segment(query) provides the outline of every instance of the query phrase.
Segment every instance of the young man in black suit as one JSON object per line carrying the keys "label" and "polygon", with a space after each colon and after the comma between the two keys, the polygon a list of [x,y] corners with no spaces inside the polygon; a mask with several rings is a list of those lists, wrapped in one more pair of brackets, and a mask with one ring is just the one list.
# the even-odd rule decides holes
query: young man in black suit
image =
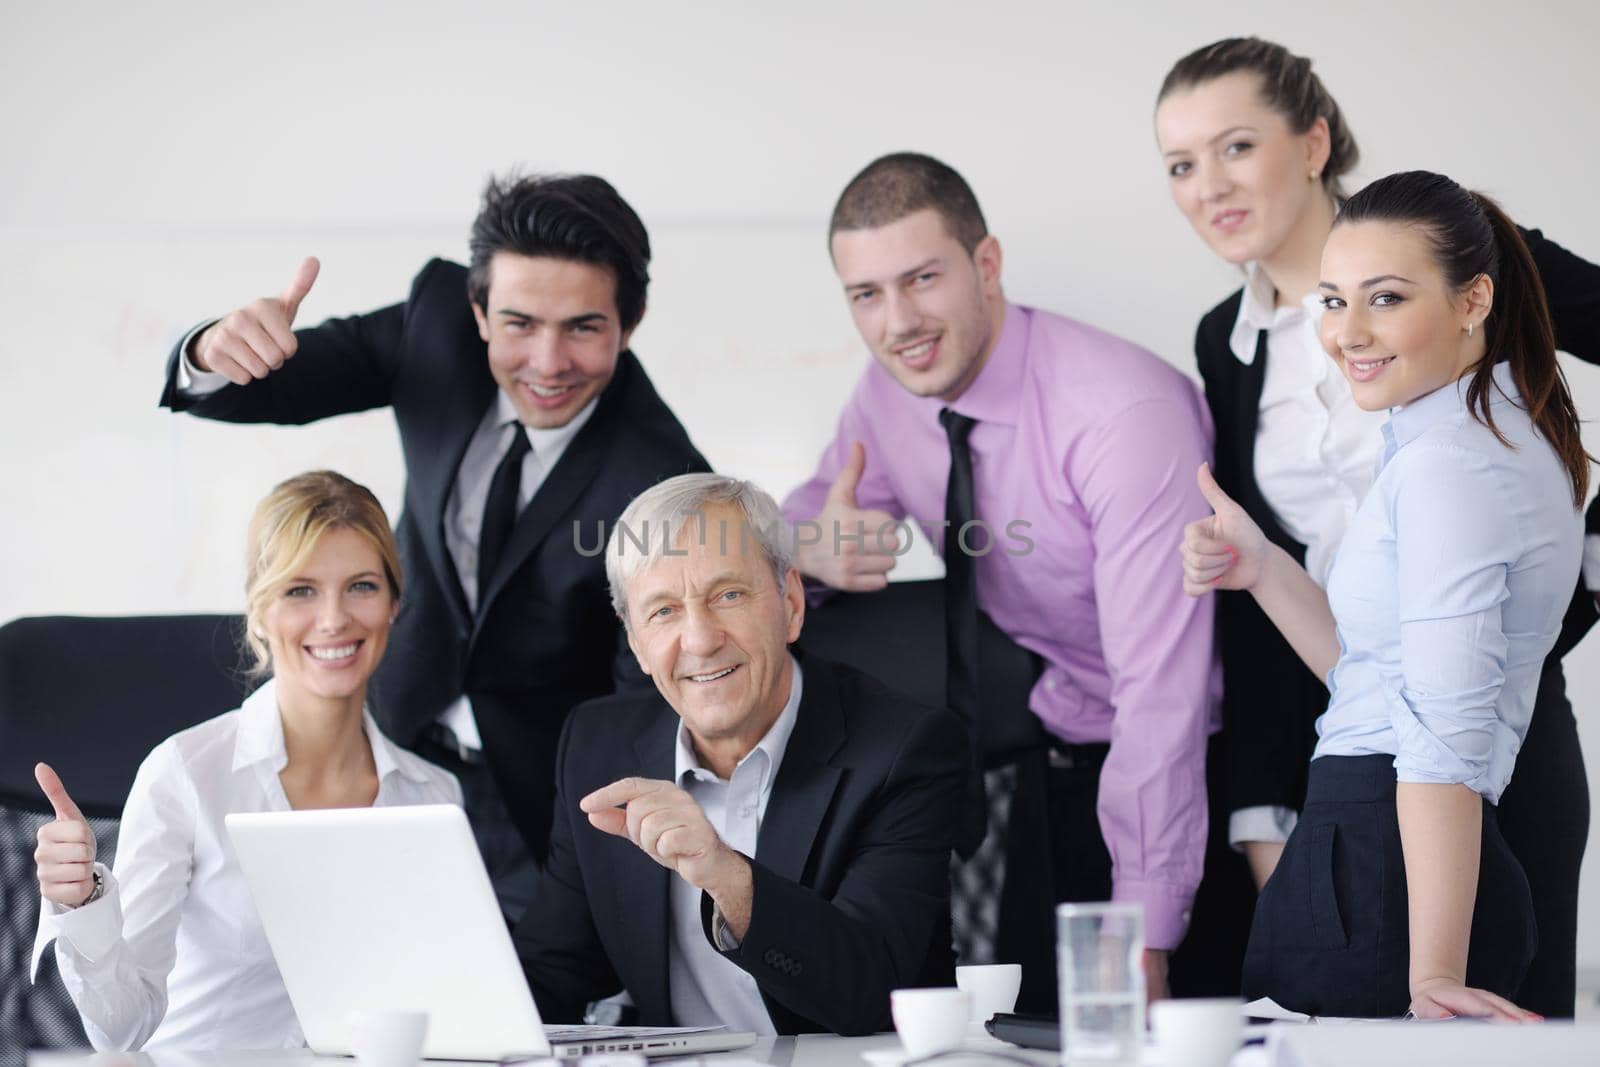
{"label": "young man in black suit", "polygon": [[423,266],[403,304],[292,330],[298,305],[315,280],[318,262],[308,258],[283,296],[257,300],[193,331],[171,354],[162,405],[223,421],[297,423],[385,405],[394,411],[406,463],[405,507],[396,527],[410,592],[373,686],[373,711],[387,734],[456,772],[509,918],[517,917],[532,875],[528,856],[542,860],[548,832],[556,740],[570,708],[613,690],[619,677],[639,680],[605,596],[603,563],[578,535],[612,524],[630,499],[666,476],[709,469],[627,345],[644,312],[650,250],[643,222],[606,181],[590,175],[491,180],[472,228],[470,267],[435,259]]}
{"label": "young man in black suit", "polygon": [[891,988],[952,984],[948,870],[958,816],[976,770],[966,729],[951,712],[914,705],[852,669],[788,651],[804,624],[804,595],[791,559],[793,541],[772,497],[747,482],[702,473],[664,481],[631,504],[612,533],[606,556],[612,598],[634,654],[659,691],[618,693],[575,710],[561,739],[549,857],[515,940],[531,987],[546,1020],[577,1021],[586,1003],[627,988],[644,1024],[719,1025],[762,1033],[868,1033],[887,1028]]}

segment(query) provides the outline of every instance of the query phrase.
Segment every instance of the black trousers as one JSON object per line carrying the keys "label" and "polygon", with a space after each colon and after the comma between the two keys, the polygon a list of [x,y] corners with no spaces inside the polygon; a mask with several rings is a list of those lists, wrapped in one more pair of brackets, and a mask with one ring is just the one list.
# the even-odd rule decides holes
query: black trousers
{"label": "black trousers", "polygon": [[1246,858],[1230,846],[1228,835],[1231,811],[1227,786],[1227,736],[1225,732],[1211,736],[1207,752],[1208,833],[1202,878],[1196,894],[1186,937],[1169,959],[1169,984],[1175,997],[1233,997],[1241,994],[1241,972],[1256,901],[1256,887]]}
{"label": "black trousers", "polygon": [[[1279,863],[1258,899],[1244,966],[1243,991],[1246,998],[1269,996],[1285,1008],[1317,1015],[1379,1018],[1403,1015],[1409,1006],[1409,927],[1406,881],[1395,800],[1396,782],[1392,755],[1324,757],[1312,761],[1305,807]],[[1477,898],[1471,924],[1467,983],[1515,999],[1538,940],[1527,879],[1500,832],[1494,806],[1484,802]]]}
{"label": "black trousers", "polygon": [[[1096,811],[1101,771],[1109,745],[1059,745],[1031,766],[1019,768],[1019,799],[1027,782],[1037,779],[1044,796],[1042,818],[1029,819],[1014,803],[996,958],[1023,964],[1024,979],[1017,1010],[1036,1014],[1057,1011],[1053,904],[1110,900],[1113,867]],[[1169,984],[1175,996],[1233,996],[1240,992],[1240,972],[1254,904],[1254,888],[1246,860],[1228,847],[1222,735],[1215,735],[1207,746],[1207,778],[1210,824],[1203,876],[1192,910],[1188,935],[1169,959]],[[1030,854],[1044,862],[1030,863]]]}
{"label": "black trousers", "polygon": [[1110,900],[1112,885],[1112,866],[1095,811],[1102,765],[1109,750],[1109,744],[1057,745],[1053,749],[1032,751],[1018,763],[1017,786],[1012,803],[1006,851],[1006,869],[996,942],[996,959],[1021,964],[1023,976],[1017,1002],[1018,1013],[1051,1014],[1058,1012],[1054,904]]}
{"label": "black trousers", "polygon": [[1532,719],[1511,780],[1499,801],[1498,816],[1501,832],[1527,875],[1538,932],[1538,949],[1514,1001],[1549,1018],[1570,1018],[1574,1014],[1579,875],[1589,828],[1590,804],[1587,778],[1576,726],[1559,659],[1547,659],[1538,689]]}

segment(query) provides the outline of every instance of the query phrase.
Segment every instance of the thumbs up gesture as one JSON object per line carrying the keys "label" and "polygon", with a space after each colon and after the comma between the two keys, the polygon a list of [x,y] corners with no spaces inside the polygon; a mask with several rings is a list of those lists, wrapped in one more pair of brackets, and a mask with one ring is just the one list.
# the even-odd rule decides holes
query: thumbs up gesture
{"label": "thumbs up gesture", "polygon": [[291,329],[300,304],[312,287],[321,268],[316,257],[306,257],[287,286],[279,296],[258,299],[232,312],[202,332],[192,343],[190,355],[198,368],[224,374],[233,384],[244,385],[255,379],[263,379],[294,355],[298,344]]}
{"label": "thumbs up gesture", "polygon": [[1269,544],[1257,524],[1217,484],[1207,464],[1202,464],[1197,473],[1197,484],[1214,514],[1186,525],[1180,552],[1183,563],[1185,593],[1198,597],[1217,589],[1249,590],[1259,581]]}
{"label": "thumbs up gesture", "polygon": [[871,591],[887,586],[887,572],[895,566],[899,538],[894,528],[895,518],[882,510],[863,510],[857,506],[856,492],[866,465],[865,448],[860,442],[854,442],[850,457],[828,491],[822,511],[812,520],[820,530],[820,539],[812,543],[807,536],[798,539],[795,564],[801,572],[834,588],[849,591]]}
{"label": "thumbs up gesture", "polygon": [[39,763],[35,769],[36,780],[54,809],[55,819],[40,827],[35,855],[38,879],[44,898],[67,907],[77,907],[86,902],[93,890],[92,872],[96,851],[95,837],[87,821],[68,794],[56,773],[47,764]]}

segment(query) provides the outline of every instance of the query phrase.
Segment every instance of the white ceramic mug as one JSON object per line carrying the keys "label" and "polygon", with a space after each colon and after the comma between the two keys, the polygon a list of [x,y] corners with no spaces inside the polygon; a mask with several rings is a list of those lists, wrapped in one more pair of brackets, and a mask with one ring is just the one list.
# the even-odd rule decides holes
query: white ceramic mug
{"label": "white ceramic mug", "polygon": [[959,1046],[965,1038],[971,1003],[970,993],[958,988],[939,987],[901,989],[890,991],[891,1013],[895,1028],[909,1057],[916,1058],[950,1050]]}
{"label": "white ceramic mug", "polygon": [[987,1022],[993,1015],[1013,1012],[1019,991],[1022,974],[1020,964],[959,965],[955,971],[957,987],[970,993],[972,1004],[969,1022],[981,1024]]}
{"label": "white ceramic mug", "polygon": [[1243,1034],[1243,1005],[1239,999],[1223,998],[1207,999],[1166,999],[1152,1004],[1149,1010],[1156,1041],[1164,1067],[1226,1067],[1240,1047]]}
{"label": "white ceramic mug", "polygon": [[352,1012],[349,1019],[352,1052],[360,1067],[416,1067],[422,1053],[428,1025],[427,1012],[402,1010],[367,1010]]}

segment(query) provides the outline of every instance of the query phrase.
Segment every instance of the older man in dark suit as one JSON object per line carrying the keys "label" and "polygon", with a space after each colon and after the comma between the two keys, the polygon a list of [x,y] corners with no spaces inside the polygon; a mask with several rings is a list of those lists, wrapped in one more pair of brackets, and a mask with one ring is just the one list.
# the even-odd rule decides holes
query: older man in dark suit
{"label": "older man in dark suit", "polygon": [[515,939],[531,986],[546,1019],[575,1021],[586,1002],[627,989],[646,1024],[719,1025],[762,1033],[867,1033],[888,1027],[888,992],[898,986],[949,985],[953,978],[948,869],[960,809],[976,771],[968,733],[953,713],[912,704],[852,669],[788,651],[802,629],[805,596],[790,557],[792,540],[772,498],[747,482],[702,473],[664,481],[631,504],[612,533],[606,556],[612,596],[634,654],[658,690],[603,697],[574,711],[561,741],[549,857]]}
{"label": "older man in dark suit", "polygon": [[297,423],[387,405],[395,415],[407,468],[405,507],[396,527],[410,593],[374,685],[373,711],[388,735],[456,771],[508,917],[520,914],[535,860],[546,851],[556,742],[568,711],[580,701],[614,691],[618,678],[640,680],[606,600],[603,565],[593,545],[596,527],[611,525],[631,498],[665,477],[708,467],[627,346],[644,312],[650,250],[645,226],[609,183],[588,175],[490,181],[472,229],[470,268],[436,259],[422,267],[405,302],[307,329],[292,330],[298,305],[315,280],[318,263],[309,258],[282,296],[257,300],[193,331],[171,354],[163,405],[223,421]]}

